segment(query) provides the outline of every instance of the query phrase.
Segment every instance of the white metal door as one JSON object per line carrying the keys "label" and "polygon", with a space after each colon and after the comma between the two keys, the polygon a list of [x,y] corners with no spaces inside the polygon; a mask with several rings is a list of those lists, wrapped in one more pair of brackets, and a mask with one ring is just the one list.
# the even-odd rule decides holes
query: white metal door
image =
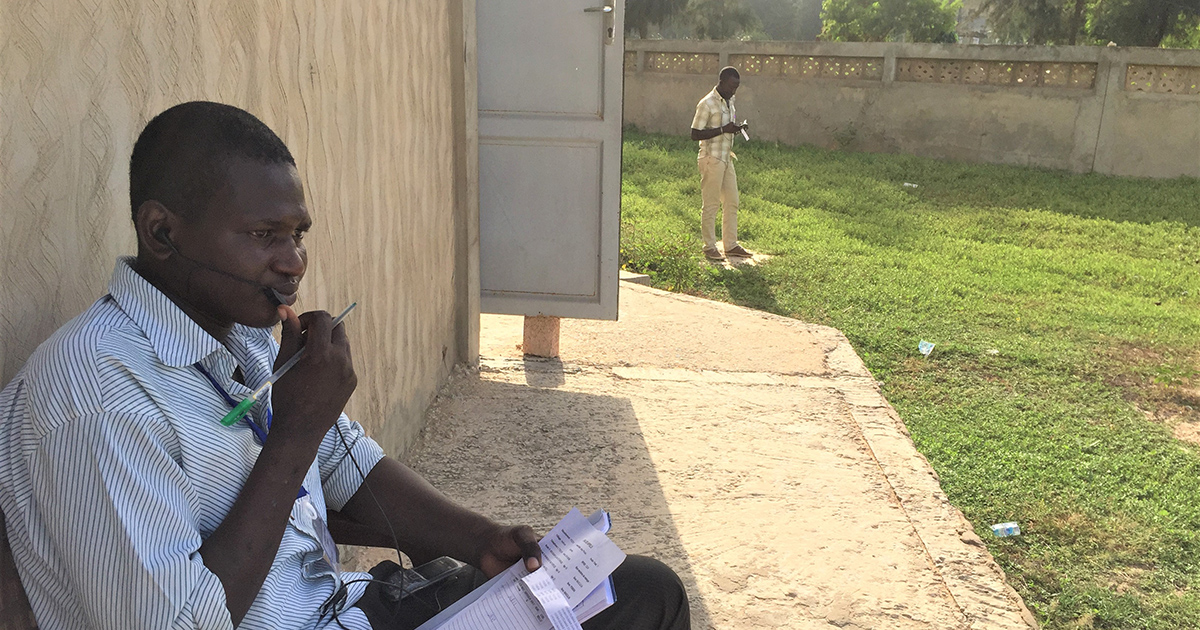
{"label": "white metal door", "polygon": [[622,0],[477,0],[479,129],[480,253],[481,308],[483,312],[616,320],[618,271],[623,59]]}

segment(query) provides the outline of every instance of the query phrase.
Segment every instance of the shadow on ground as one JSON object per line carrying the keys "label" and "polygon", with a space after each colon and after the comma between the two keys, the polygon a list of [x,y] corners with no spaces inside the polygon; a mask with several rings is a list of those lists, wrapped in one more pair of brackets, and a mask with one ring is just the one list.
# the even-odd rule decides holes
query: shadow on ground
{"label": "shadow on ground", "polygon": [[633,408],[629,399],[556,390],[565,378],[561,361],[525,361],[526,369],[498,376],[516,383],[464,375],[453,387],[454,395],[437,401],[432,409],[427,432],[408,458],[408,464],[454,500],[505,523],[526,523],[544,533],[574,506],[586,513],[602,507],[610,511],[613,522],[612,539],[627,553],[655,556],[678,572],[690,594],[694,628],[711,628],[710,616],[699,594],[696,579],[665,498]]}
{"label": "shadow on ground", "polygon": [[[762,267],[748,264],[740,264],[732,269],[722,269],[720,273],[720,280],[728,292],[732,302],[738,305],[773,313],[781,313],[773,288],[765,276]],[[735,274],[739,277],[737,281],[727,281]]]}

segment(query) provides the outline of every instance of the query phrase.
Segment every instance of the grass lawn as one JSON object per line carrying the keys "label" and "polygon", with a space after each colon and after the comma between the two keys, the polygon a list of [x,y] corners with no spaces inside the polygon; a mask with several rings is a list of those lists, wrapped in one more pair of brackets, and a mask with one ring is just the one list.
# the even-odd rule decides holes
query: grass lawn
{"label": "grass lawn", "polygon": [[[970,520],[1045,628],[1200,628],[1200,448],[1172,437],[1177,427],[1200,419],[1200,182],[1139,180],[1002,166],[949,163],[906,156],[854,154],[753,142],[737,146],[741,205],[739,228],[742,245],[774,256],[763,265],[729,270],[705,263],[700,253],[699,184],[693,141],[629,131],[624,144],[622,263],[626,269],[651,273],[655,286],[710,297],[838,328],[844,331],[912,432],[915,443],[940,475],[945,492]],[[1022,537],[993,538],[990,524],[1018,520]],[[928,360],[916,350],[922,339],[937,343]]]}

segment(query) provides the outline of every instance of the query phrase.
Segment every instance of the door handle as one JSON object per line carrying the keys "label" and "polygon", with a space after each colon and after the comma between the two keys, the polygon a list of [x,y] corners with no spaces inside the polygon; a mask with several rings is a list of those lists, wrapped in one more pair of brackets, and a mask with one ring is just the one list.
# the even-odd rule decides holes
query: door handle
{"label": "door handle", "polygon": [[615,19],[614,6],[610,5],[603,5],[582,9],[586,13],[603,13],[605,21],[605,44],[610,45],[614,43]]}

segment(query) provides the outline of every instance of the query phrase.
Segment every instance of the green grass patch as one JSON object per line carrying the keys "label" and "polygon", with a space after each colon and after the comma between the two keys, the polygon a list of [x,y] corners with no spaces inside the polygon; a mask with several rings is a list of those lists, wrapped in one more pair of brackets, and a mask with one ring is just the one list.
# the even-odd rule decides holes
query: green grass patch
{"label": "green grass patch", "polygon": [[[1177,426],[1200,421],[1197,363],[1200,352],[1200,187],[1195,179],[1141,180],[991,165],[949,163],[907,156],[855,154],[754,142],[739,145],[740,241],[773,257],[761,266],[727,269],[705,263],[700,253],[699,184],[693,141],[628,132],[624,144],[622,263],[627,269],[648,272],[656,286],[710,297],[838,328],[846,334],[912,432],[914,442],[935,468],[950,499],[963,511],[1045,628],[1200,628],[1200,456],[1196,447],[1172,436]],[[1023,536],[996,540],[990,524],[1018,520]],[[938,344],[928,359],[916,351],[922,338]]]}

